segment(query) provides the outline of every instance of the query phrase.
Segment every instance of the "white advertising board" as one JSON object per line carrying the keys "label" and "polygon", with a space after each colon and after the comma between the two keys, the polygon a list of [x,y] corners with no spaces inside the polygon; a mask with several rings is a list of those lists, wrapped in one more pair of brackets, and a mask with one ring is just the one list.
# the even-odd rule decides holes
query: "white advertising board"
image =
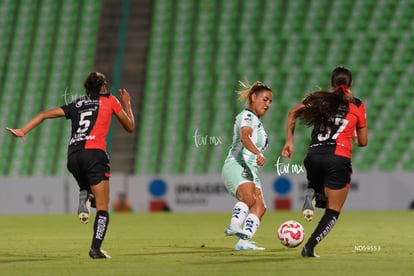
{"label": "white advertising board", "polygon": [[[113,202],[119,193],[124,192],[137,212],[145,212],[163,210],[169,210],[175,212],[226,212],[230,211],[235,201],[227,192],[224,187],[219,174],[197,175],[127,176],[114,174],[111,178],[111,201]],[[79,190],[76,183],[70,175],[54,177],[0,177],[0,214],[16,214],[59,213],[76,212],[77,208]],[[414,199],[414,186],[412,182],[414,178],[414,173],[362,173],[354,172],[350,191],[344,209],[364,210],[409,209]],[[293,174],[262,174],[263,191],[268,210],[300,210],[303,202],[303,193],[306,186],[305,173]]]}

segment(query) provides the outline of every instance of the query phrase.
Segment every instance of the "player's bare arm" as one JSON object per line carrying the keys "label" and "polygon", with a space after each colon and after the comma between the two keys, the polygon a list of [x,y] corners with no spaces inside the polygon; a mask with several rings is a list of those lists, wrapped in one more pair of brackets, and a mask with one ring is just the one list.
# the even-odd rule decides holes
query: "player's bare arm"
{"label": "player's bare arm", "polygon": [[8,127],[4,128],[8,131],[14,135],[14,136],[19,137],[25,140],[25,135],[40,124],[46,119],[51,119],[65,116],[63,109],[59,107],[56,107],[51,109],[39,112],[37,115],[30,120],[20,129],[12,129]]}
{"label": "player's bare arm", "polygon": [[259,166],[263,166],[265,163],[265,159],[263,155],[260,150],[256,147],[251,139],[252,134],[253,132],[252,128],[245,126],[243,127],[242,127],[240,131],[241,135],[240,138],[241,142],[246,149],[255,154],[256,154],[257,158],[256,161]]}
{"label": "player's bare arm", "polygon": [[134,130],[135,126],[134,118],[130,102],[130,96],[126,89],[120,89],[119,92],[121,102],[123,103],[124,109],[117,113],[116,116],[119,121],[123,127],[126,131],[131,132]]}
{"label": "player's bare arm", "polygon": [[284,147],[283,147],[281,155],[284,157],[291,159],[293,155],[294,149],[294,132],[296,124],[296,112],[301,109],[304,108],[304,104],[300,104],[294,107],[289,111],[286,126],[286,139]]}

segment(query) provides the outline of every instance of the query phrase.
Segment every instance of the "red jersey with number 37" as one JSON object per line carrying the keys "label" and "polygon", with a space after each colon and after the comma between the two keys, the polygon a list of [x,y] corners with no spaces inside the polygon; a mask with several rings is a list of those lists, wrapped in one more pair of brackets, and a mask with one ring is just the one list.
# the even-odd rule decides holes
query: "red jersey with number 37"
{"label": "red jersey with number 37", "polygon": [[122,110],[122,107],[119,101],[113,95],[109,94],[89,95],[80,98],[67,105],[61,107],[64,111],[66,118],[71,120],[72,124],[71,139],[70,137],[68,148],[68,154],[84,149],[100,149],[106,152],[106,137],[110,126],[112,115],[116,114]]}
{"label": "red jersey with number 37", "polygon": [[312,132],[312,140],[309,146],[309,153],[332,153],[336,155],[351,158],[352,148],[352,140],[356,128],[367,127],[366,116],[366,111],[364,103],[361,100],[354,98],[354,103],[350,103],[346,106],[340,106],[334,119],[335,121],[333,127],[324,133],[321,132],[318,127],[315,127]]}

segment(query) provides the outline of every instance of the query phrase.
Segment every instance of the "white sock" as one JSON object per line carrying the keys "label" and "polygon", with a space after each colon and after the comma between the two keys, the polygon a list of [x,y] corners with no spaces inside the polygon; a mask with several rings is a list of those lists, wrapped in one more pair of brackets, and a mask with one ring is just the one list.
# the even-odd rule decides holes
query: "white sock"
{"label": "white sock", "polygon": [[244,222],[249,211],[249,210],[248,206],[244,203],[239,201],[239,202],[236,203],[233,208],[231,220],[231,226],[240,227],[243,223]]}
{"label": "white sock", "polygon": [[249,233],[251,238],[253,237],[257,230],[260,225],[260,221],[258,217],[254,214],[249,214],[246,219],[245,222],[244,226],[243,231]]}

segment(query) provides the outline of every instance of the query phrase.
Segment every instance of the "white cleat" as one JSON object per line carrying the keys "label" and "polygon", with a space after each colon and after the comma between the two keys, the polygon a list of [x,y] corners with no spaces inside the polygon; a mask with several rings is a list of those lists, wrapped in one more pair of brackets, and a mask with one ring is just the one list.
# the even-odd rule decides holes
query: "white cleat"
{"label": "white cleat", "polygon": [[250,239],[250,235],[249,234],[245,232],[239,227],[231,226],[231,225],[224,229],[224,232],[225,236],[236,236],[241,239],[246,240]]}
{"label": "white cleat", "polygon": [[89,220],[90,208],[90,202],[88,199],[88,191],[86,190],[81,190],[79,196],[79,201],[78,212],[78,216],[82,224],[87,224]]}
{"label": "white cleat", "polygon": [[240,233],[242,233],[242,229],[239,227],[231,226],[232,225],[228,226],[228,227],[224,229],[224,232],[225,236],[232,236],[236,235]]}
{"label": "white cleat", "polygon": [[303,215],[305,220],[308,222],[310,222],[313,218],[314,213],[313,210],[307,209],[303,211]]}
{"label": "white cleat", "polygon": [[235,245],[234,249],[238,251],[243,250],[257,250],[262,251],[266,249],[263,247],[259,247],[255,245],[253,241],[243,240],[239,240],[239,242]]}
{"label": "white cleat", "polygon": [[310,221],[313,219],[314,211],[313,213],[314,207],[314,203],[313,201],[315,192],[314,189],[310,188],[306,190],[304,199],[304,203],[302,208],[304,219],[309,222]]}

